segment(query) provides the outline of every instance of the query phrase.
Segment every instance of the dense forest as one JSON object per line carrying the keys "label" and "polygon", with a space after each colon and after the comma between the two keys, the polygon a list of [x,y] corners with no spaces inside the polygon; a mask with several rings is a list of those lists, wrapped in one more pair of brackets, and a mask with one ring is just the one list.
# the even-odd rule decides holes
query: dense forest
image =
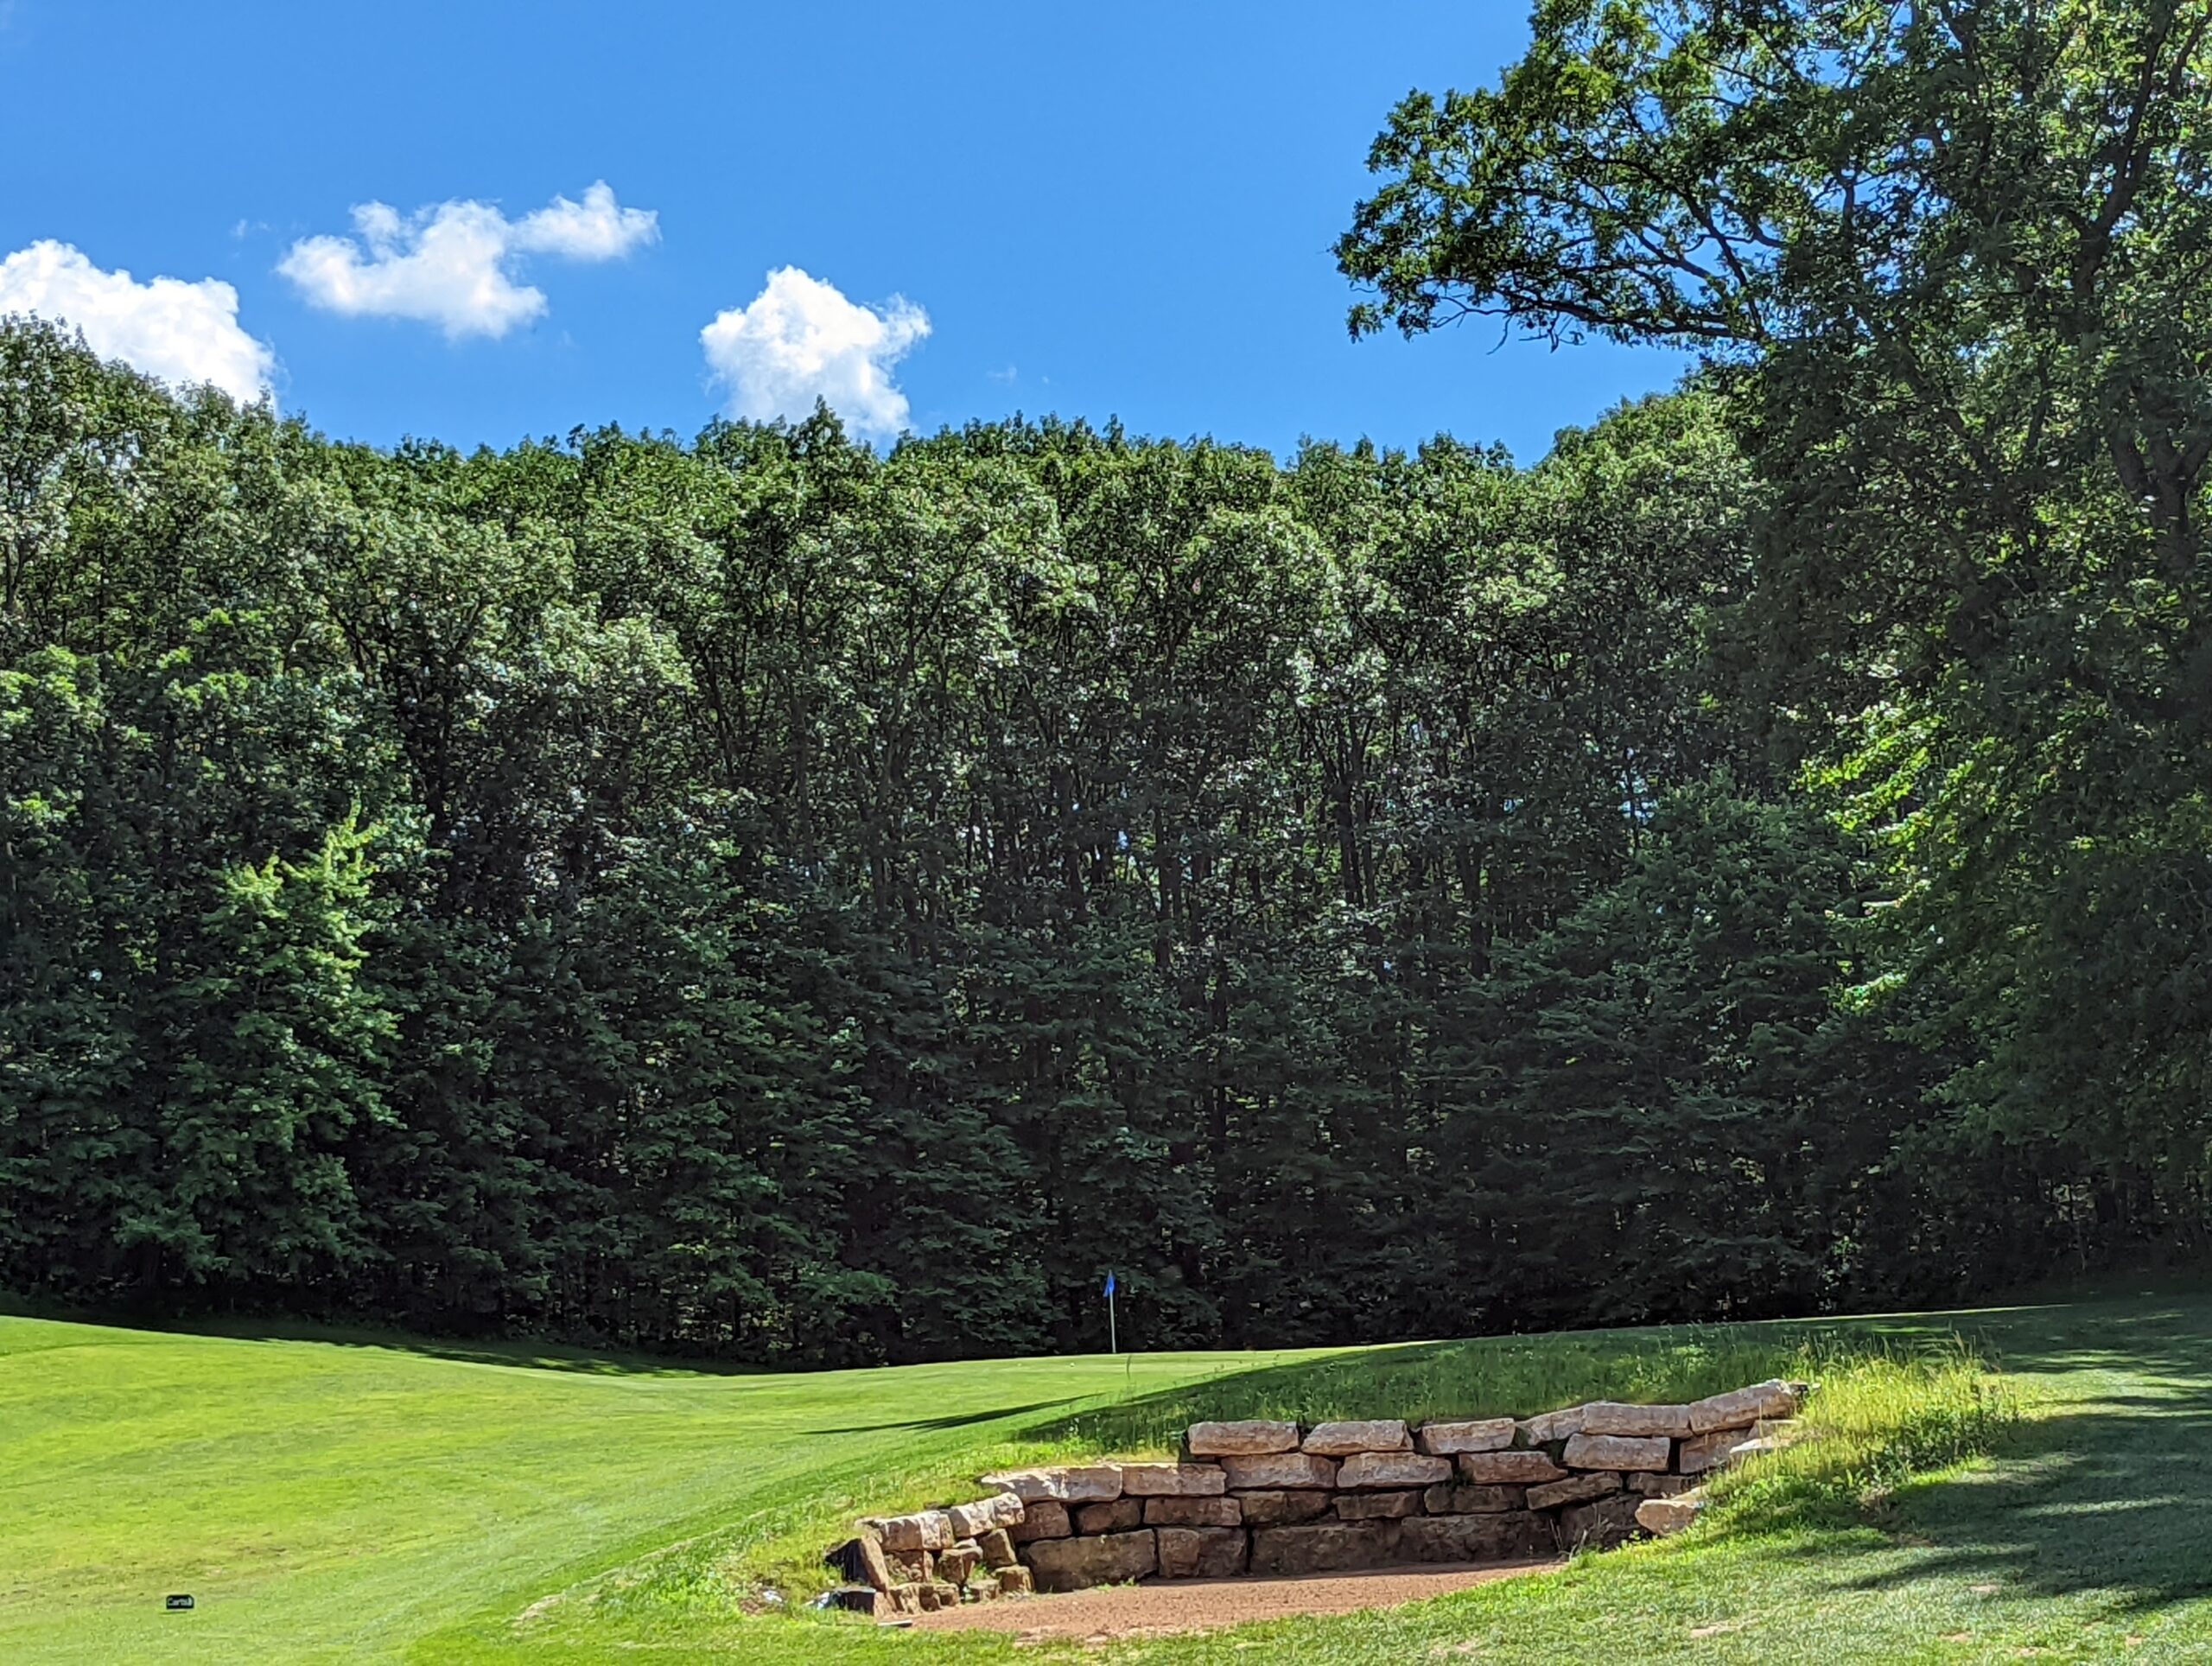
{"label": "dense forest", "polygon": [[29,319],[0,330],[0,1287],[27,1299],[169,1313],[217,1308],[537,1332],[803,1363],[1098,1346],[1109,1269],[1136,1346],[1334,1341],[1920,1301],[2203,1239],[2212,1046],[2212,578],[2200,525],[2212,431],[2212,223],[2203,22],[2158,1],[1913,8],[1570,0],[1543,9],[1529,59],[1491,92],[1409,99],[1376,146],[1380,185],[1339,246],[1367,329],[1490,311],[1535,332],[1696,346],[1704,365],[1674,393],[1618,409],[1530,466],[1442,437],[1414,455],[1312,443],[1294,457],[1059,423],[980,424],[872,451],[830,416],[677,437],[600,430],[499,452],[333,443],[296,419],[149,383]]}

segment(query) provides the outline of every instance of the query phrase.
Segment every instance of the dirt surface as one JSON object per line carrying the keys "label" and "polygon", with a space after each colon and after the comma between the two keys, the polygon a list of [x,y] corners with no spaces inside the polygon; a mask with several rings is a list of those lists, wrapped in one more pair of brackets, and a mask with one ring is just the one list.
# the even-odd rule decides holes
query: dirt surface
{"label": "dirt surface", "polygon": [[1190,1632],[1294,1616],[1333,1614],[1395,1606],[1511,1577],[1550,1570],[1565,1565],[1554,1560],[1447,1567],[1432,1565],[1303,1577],[1172,1581],[1103,1587],[1064,1594],[969,1605],[918,1616],[910,1623],[918,1630],[993,1630],[1026,1638],[1109,1638]]}

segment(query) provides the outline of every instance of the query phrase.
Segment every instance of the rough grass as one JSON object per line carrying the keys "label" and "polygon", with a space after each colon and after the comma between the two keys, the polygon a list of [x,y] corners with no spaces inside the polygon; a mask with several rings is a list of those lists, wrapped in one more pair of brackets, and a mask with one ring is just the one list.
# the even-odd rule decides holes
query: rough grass
{"label": "rough grass", "polygon": [[[820,1545],[858,1510],[953,1497],[997,1461],[1154,1447],[1196,1415],[1529,1412],[1590,1396],[1675,1399],[1777,1374],[1820,1382],[1806,1417],[1817,1436],[1719,1484],[1716,1510],[1681,1539],[1580,1560],[1566,1570],[1382,1613],[1249,1627],[1226,1637],[1135,1642],[1103,1651],[1108,1660],[1742,1660],[2212,1658],[2212,1302],[2190,1298],[1803,1326],[1698,1327],[1266,1356],[993,1362],[802,1377],[698,1374],[640,1363],[486,1352],[454,1358],[393,1346],[181,1337],[0,1319],[0,1659],[628,1658],[860,1662],[1057,1658],[995,1637],[902,1635],[820,1614],[749,1614],[772,1587],[794,1608]],[[173,1620],[158,1608],[162,1590],[194,1589],[203,1608]]]}

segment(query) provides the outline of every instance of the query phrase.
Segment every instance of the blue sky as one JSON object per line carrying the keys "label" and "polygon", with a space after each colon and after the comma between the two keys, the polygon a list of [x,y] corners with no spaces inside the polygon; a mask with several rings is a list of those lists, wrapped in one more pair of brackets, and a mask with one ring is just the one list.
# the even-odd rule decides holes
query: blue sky
{"label": "blue sky", "polygon": [[863,426],[934,428],[1020,411],[1121,419],[1135,431],[1294,447],[1302,435],[1408,446],[1440,430],[1539,455],[1555,429],[1674,378],[1677,360],[1594,344],[1555,353],[1478,325],[1416,340],[1348,341],[1342,321],[1351,296],[1327,252],[1365,184],[1365,146],[1405,90],[1489,80],[1525,38],[1522,0],[1363,9],[1297,3],[1091,7],[685,4],[175,4],[0,0],[0,304],[96,314],[115,353],[221,378],[270,378],[281,404],[334,436],[387,444],[408,434],[493,445],[606,421],[690,435],[718,410],[765,410],[823,390]]}

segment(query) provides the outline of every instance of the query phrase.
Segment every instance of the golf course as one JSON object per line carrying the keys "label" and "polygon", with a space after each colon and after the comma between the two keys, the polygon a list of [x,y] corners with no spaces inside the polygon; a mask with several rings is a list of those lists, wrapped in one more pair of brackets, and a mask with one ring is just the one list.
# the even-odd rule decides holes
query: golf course
{"label": "golf course", "polygon": [[1383,1612],[1108,1645],[1107,1659],[1588,1659],[1626,1631],[1651,1660],[2183,1658],[2212,1654],[2212,1300],[2142,1294],[1828,1322],[1566,1333],[1355,1350],[1000,1360],[807,1374],[727,1372],[574,1352],[410,1344],[398,1338],[171,1333],[28,1319],[0,1319],[0,1658],[42,1661],[601,1658],[849,1661],[1055,1657],[1005,1637],[908,1634],[804,1606],[832,1578],[811,1559],[859,1510],[953,1495],[979,1470],[1017,1458],[1156,1449],[1191,1415],[1325,1415],[1347,1403],[1485,1415],[1599,1396],[1669,1399],[1793,1367],[1816,1373],[1808,1441],[1727,1478],[1713,1510],[1685,1536],[1578,1559],[1566,1569]]}

